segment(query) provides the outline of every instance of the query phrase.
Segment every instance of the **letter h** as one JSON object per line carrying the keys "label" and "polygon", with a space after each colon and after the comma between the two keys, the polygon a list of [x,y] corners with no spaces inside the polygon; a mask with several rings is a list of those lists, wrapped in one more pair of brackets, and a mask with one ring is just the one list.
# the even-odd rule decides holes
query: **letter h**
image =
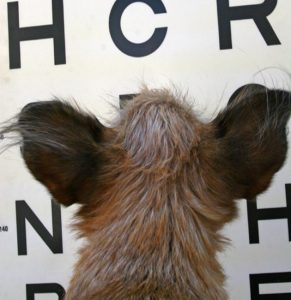
{"label": "letter h", "polygon": [[283,219],[287,219],[288,222],[289,240],[291,243],[291,184],[286,184],[285,186],[286,194],[286,198],[287,206],[285,207],[270,208],[258,209],[256,202],[251,200],[247,201],[248,222],[249,228],[249,240],[250,244],[259,243],[259,236],[258,221],[260,220]]}
{"label": "letter h", "polygon": [[9,40],[9,51],[10,69],[21,68],[20,49],[20,42],[23,41],[42,39],[53,38],[54,42],[54,56],[56,65],[66,63],[65,42],[64,23],[63,4],[63,0],[52,0],[52,8],[53,24],[47,25],[36,26],[28,27],[19,27],[19,15],[18,2],[13,2],[7,3],[8,11],[8,18]]}

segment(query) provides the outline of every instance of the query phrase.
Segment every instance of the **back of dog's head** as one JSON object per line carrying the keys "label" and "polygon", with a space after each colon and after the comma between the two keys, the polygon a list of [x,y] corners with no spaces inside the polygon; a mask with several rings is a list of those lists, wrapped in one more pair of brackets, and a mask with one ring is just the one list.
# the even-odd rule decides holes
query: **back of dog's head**
{"label": "back of dog's head", "polygon": [[253,198],[268,187],[273,176],[284,163],[287,151],[286,128],[291,108],[291,94],[285,91],[268,89],[258,85],[248,85],[235,93],[228,106],[209,123],[199,120],[192,108],[186,101],[166,90],[144,90],[125,106],[113,128],[106,128],[93,115],[83,112],[78,106],[57,100],[30,104],[21,111],[17,121],[2,130],[4,135],[12,131],[20,132],[22,153],[27,166],[36,179],[45,185],[57,201],[65,205],[81,203],[74,226],[87,241],[80,254],[66,299],[223,299],[227,297],[223,287],[224,274],[216,258],[216,252],[222,250],[225,241],[218,230],[236,215],[235,199]]}

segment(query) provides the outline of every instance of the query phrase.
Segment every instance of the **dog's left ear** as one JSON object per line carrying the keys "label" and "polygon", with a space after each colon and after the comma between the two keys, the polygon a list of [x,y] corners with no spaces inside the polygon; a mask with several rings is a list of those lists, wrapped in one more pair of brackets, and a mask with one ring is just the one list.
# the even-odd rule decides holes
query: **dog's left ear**
{"label": "dog's left ear", "polygon": [[109,145],[114,130],[105,127],[93,116],[80,110],[77,106],[73,106],[66,102],[56,100],[51,101],[30,103],[23,108],[18,118],[18,122],[15,126],[22,136],[22,154],[27,166],[36,179],[45,185],[56,200],[62,204],[68,205],[75,203],[82,203],[90,191],[91,186],[97,187],[101,183],[100,175],[108,162]]}
{"label": "dog's left ear", "polygon": [[286,157],[287,147],[286,126],[289,119],[291,108],[291,93],[281,90],[273,90],[265,88],[261,85],[252,84],[239,88],[231,98],[228,105],[210,124],[212,134],[212,138],[205,141],[203,151],[208,153],[207,161],[211,164],[211,168],[225,185],[225,190],[229,192],[231,197],[236,198],[245,198],[249,199],[264,191],[269,185],[273,176],[282,166]]}

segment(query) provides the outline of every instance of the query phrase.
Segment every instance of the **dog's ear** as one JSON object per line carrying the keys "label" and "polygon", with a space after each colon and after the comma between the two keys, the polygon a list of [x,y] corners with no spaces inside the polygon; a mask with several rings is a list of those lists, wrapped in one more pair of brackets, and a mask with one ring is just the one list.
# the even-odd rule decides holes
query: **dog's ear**
{"label": "dog's ear", "polygon": [[268,89],[260,85],[252,84],[243,87],[236,91],[230,100],[226,108],[212,121],[210,125],[213,136],[205,142],[205,147],[204,151],[209,153],[207,158],[216,174],[226,186],[226,189],[233,198],[245,198],[249,199],[266,190],[270,183],[274,174],[282,167],[286,157],[287,147],[286,126],[289,119],[291,108],[291,93],[283,90],[274,90]]}
{"label": "dog's ear", "polygon": [[97,185],[99,180],[98,176],[101,174],[107,159],[108,146],[112,137],[113,130],[106,128],[93,116],[80,110],[77,106],[73,106],[66,102],[56,100],[51,101],[31,103],[24,107],[19,115],[17,124],[14,126],[20,133],[22,137],[22,144],[21,151],[27,166],[36,179],[45,185],[57,201],[65,205],[84,202],[91,186]]}

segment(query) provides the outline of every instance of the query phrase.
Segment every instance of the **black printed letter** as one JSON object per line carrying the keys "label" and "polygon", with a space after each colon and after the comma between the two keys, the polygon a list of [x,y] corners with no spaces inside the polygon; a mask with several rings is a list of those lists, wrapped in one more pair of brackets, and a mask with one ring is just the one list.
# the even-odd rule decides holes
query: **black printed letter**
{"label": "black printed letter", "polygon": [[119,95],[119,104],[121,109],[123,109],[129,101],[133,100],[134,98],[138,96],[138,94],[122,94],[124,95]]}
{"label": "black printed letter", "polygon": [[259,238],[258,221],[260,220],[283,219],[287,219],[288,221],[289,240],[291,243],[291,184],[285,184],[287,207],[270,208],[258,209],[256,202],[251,200],[247,201],[248,222],[249,228],[249,240],[250,244],[259,243]]}
{"label": "black printed letter", "polygon": [[27,250],[26,227],[26,220],[27,220],[43,240],[53,253],[63,253],[62,238],[61,212],[60,207],[55,201],[51,200],[52,212],[52,228],[53,234],[51,235],[24,200],[16,201],[16,211],[17,231],[18,251],[18,255],[27,255]]}
{"label": "black printed letter", "polygon": [[49,294],[53,293],[58,295],[59,299],[60,300],[62,300],[63,299],[65,295],[65,291],[63,287],[60,285],[56,283],[43,283],[41,284],[27,284],[26,287],[26,294],[27,300],[35,300],[35,294]]}
{"label": "black printed letter", "polygon": [[218,20],[219,29],[220,49],[232,49],[231,26],[231,21],[236,20],[253,19],[260,32],[264,39],[267,45],[276,45],[281,44],[277,36],[267,18],[267,16],[271,14],[275,8],[277,4],[277,0],[265,0],[262,4],[229,7],[229,0],[217,0]]}
{"label": "black printed letter", "polygon": [[250,282],[251,296],[251,300],[289,300],[291,299],[291,295],[290,293],[268,294],[260,294],[259,291],[259,284],[283,283],[287,282],[290,283],[291,281],[291,275],[290,271],[285,273],[277,273],[255,274],[250,274]]}
{"label": "black printed letter", "polygon": [[56,65],[66,63],[65,44],[64,23],[63,4],[63,0],[52,0],[52,6],[53,24],[49,25],[36,26],[19,28],[19,17],[18,2],[8,2],[8,17],[9,39],[9,47],[10,65],[10,69],[15,69],[21,67],[20,51],[20,42],[23,41],[42,39],[53,38],[54,44],[54,56]]}
{"label": "black printed letter", "polygon": [[162,43],[166,35],[167,31],[167,27],[156,28],[151,38],[143,43],[134,43],[129,41],[124,35],[121,28],[121,18],[124,11],[128,6],[132,4],[137,2],[141,2],[146,4],[151,7],[154,13],[157,14],[166,13],[166,8],[161,0],[117,0],[114,4],[111,11],[110,16],[109,23],[110,33],[113,41],[118,48],[124,53],[130,56],[137,57],[141,57],[146,56],[152,53],[158,49]]}

